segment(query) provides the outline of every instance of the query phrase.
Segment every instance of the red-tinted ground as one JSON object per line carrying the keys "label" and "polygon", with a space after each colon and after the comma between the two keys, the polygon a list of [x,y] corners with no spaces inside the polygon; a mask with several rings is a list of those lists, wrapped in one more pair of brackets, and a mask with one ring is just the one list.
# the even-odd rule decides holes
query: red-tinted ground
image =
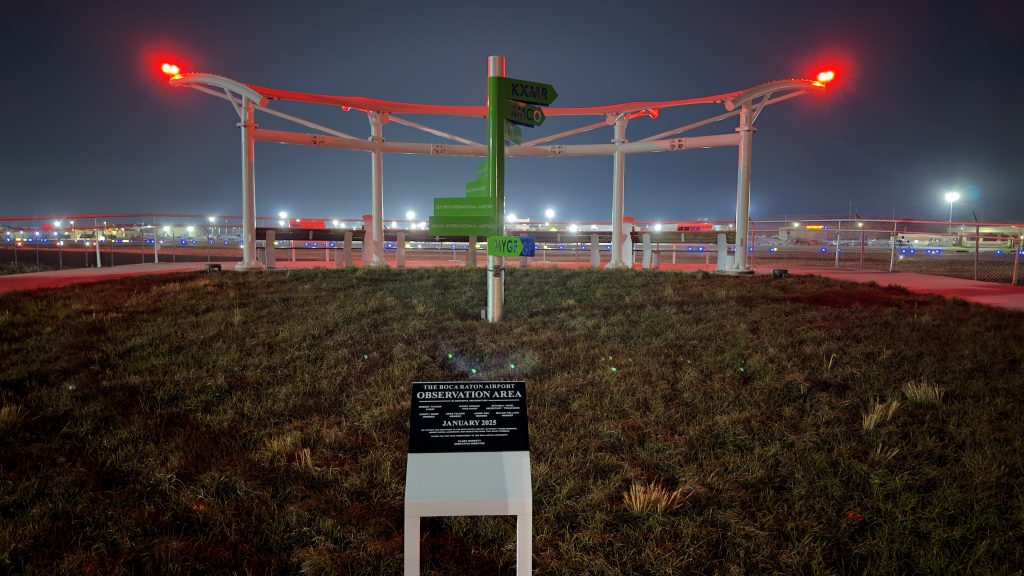
{"label": "red-tinted ground", "polygon": [[[1009,309],[1024,311],[1024,287],[912,273],[822,268],[788,268],[790,274],[803,274],[820,275],[839,280],[857,282],[874,282],[882,286],[897,285],[916,293],[931,294]],[[207,263],[162,263],[128,265],[96,269],[92,268],[0,276],[0,292],[58,287],[73,284],[106,281],[137,275],[169,273],[204,270]],[[409,260],[409,267],[434,266],[463,266],[462,261],[448,260]],[[278,266],[282,268],[305,268],[331,266],[329,262],[315,261],[279,261]],[[684,264],[662,264],[662,270],[714,270],[711,266]],[[533,260],[530,266],[588,267],[588,263],[554,263]],[[835,298],[837,306],[843,306],[843,296],[837,294]],[[232,270],[234,263],[223,263],[224,271]],[[757,273],[770,273],[768,268]],[[510,265],[517,266],[513,260]]]}

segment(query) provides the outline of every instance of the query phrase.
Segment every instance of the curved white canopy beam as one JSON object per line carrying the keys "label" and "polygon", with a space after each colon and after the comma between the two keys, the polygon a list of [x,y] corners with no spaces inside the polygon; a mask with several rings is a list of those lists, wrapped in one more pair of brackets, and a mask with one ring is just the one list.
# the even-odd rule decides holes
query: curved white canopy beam
{"label": "curved white canopy beam", "polygon": [[169,80],[170,86],[178,86],[201,85],[217,87],[237,94],[261,106],[265,106],[267,99],[247,85],[229,78],[223,76],[207,73],[189,73],[177,75]]}
{"label": "curved white canopy beam", "polygon": [[733,96],[723,99],[726,110],[733,111],[744,104],[748,104],[757,98],[768,95],[778,91],[790,90],[805,91],[811,90],[818,91],[825,91],[825,84],[821,82],[798,79],[789,79],[765,83],[734,94]]}

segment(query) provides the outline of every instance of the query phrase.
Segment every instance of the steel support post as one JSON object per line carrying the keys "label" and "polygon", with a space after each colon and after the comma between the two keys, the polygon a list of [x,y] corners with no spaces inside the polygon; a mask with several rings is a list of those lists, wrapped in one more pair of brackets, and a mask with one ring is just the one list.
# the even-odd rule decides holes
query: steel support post
{"label": "steel support post", "polygon": [[735,130],[740,134],[738,161],[737,196],[736,207],[736,237],[735,252],[733,264],[727,271],[733,274],[748,274],[754,272],[748,263],[748,252],[750,181],[752,136],[755,130],[752,125],[750,103],[741,106],[739,127]]}
{"label": "steel support post", "polygon": [[254,110],[252,101],[243,96],[242,103],[244,114],[244,120],[238,125],[241,129],[242,161],[242,184],[243,202],[242,225],[242,242],[243,254],[242,261],[235,266],[236,270],[250,270],[263,269],[264,265],[259,262],[256,253],[255,189],[254,172],[254,144],[253,133],[257,126],[254,120]]}
{"label": "steel support post", "polygon": [[[504,235],[504,126],[499,79],[506,76],[506,60],[504,56],[488,56],[488,82],[487,86],[488,100],[487,131],[488,157],[487,170],[489,190],[491,197],[495,198],[495,208],[494,221],[497,235]],[[503,314],[504,288],[504,258],[488,254],[487,260],[487,304],[486,315],[489,322],[496,323],[501,321]]]}
{"label": "steel support post", "polygon": [[834,266],[836,269],[840,268],[840,254],[841,232],[842,221],[838,220],[837,231],[835,250]]}
{"label": "steel support post", "polygon": [[383,209],[383,153],[378,144],[383,143],[382,127],[386,120],[386,114],[378,112],[367,112],[371,127],[371,140],[378,145],[372,152],[372,171],[371,175],[372,191],[372,199],[370,237],[369,265],[380,266],[387,266],[384,256]]}
{"label": "steel support post", "polygon": [[100,234],[97,221],[94,217],[94,229],[93,238],[95,246],[96,260],[96,266],[98,269],[102,267],[101,261],[100,242],[99,243]]}
{"label": "steel support post", "polygon": [[980,250],[980,226],[976,226],[975,242],[974,265],[974,280],[977,281],[978,279],[978,273]]}
{"label": "steel support post", "polygon": [[[1011,282],[1011,285],[1015,286],[1018,285],[1018,275],[1021,251],[1024,250],[1024,234],[1019,234],[1018,243],[1014,258],[1014,264]],[[1010,244],[1012,247],[1012,242]]]}
{"label": "steel support post", "polygon": [[618,147],[626,143],[626,127],[629,119],[627,114],[619,114],[614,121],[614,134],[612,142],[617,147],[613,155],[613,188],[612,211],[612,235],[611,258],[607,268],[631,267],[632,259],[626,257],[624,252],[626,247],[624,224],[624,175],[625,153]]}

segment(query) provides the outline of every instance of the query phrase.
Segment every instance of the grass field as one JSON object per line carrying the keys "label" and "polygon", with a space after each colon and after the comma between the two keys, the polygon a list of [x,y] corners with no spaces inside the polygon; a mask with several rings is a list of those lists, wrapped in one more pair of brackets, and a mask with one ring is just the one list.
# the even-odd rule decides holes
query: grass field
{"label": "grass field", "polygon": [[[505,322],[493,326],[479,320],[484,301],[484,271],[456,269],[376,270],[364,269],[152,276],[0,298],[0,572],[42,574],[400,574],[409,390],[412,380],[522,379],[527,382],[533,469],[535,570],[537,574],[1020,574],[1024,561],[1024,315],[879,286],[842,284],[816,277],[723,277],[706,274],[541,269],[509,270]],[[426,519],[423,525],[424,574],[514,574],[514,522],[510,517]]]}
{"label": "grass field", "polygon": [[54,268],[47,265],[41,265],[21,263],[8,262],[6,263],[0,263],[0,275],[17,274],[24,273],[41,272],[53,270]]}

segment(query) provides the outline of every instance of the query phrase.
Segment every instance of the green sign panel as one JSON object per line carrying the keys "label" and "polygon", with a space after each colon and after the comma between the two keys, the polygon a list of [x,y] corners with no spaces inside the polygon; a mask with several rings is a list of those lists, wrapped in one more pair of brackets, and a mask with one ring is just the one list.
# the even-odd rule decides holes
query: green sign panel
{"label": "green sign panel", "polygon": [[429,230],[432,235],[441,236],[471,236],[486,237],[496,234],[497,228],[492,217],[474,216],[430,216],[429,221]]}
{"label": "green sign panel", "polygon": [[504,125],[505,131],[504,136],[505,140],[517,145],[522,144],[522,130],[519,126],[506,121]]}
{"label": "green sign panel", "polygon": [[542,109],[539,107],[526,104],[513,100],[505,100],[504,119],[511,123],[529,127],[541,126],[546,118]]}
{"label": "green sign panel", "polygon": [[486,162],[480,162],[476,168],[476,177],[465,184],[466,197],[483,198],[489,197],[489,192],[487,179]]}
{"label": "green sign panel", "polygon": [[523,250],[523,243],[518,236],[489,236],[487,239],[487,253],[492,256],[511,257],[519,256]]}
{"label": "green sign panel", "polygon": [[433,236],[473,236],[484,237],[496,234],[498,230],[496,224],[496,199],[489,194],[486,162],[480,162],[476,167],[474,179],[466,182],[466,197],[445,197],[435,198],[433,214],[429,219],[429,231]]}
{"label": "green sign panel", "polygon": [[481,197],[443,197],[434,199],[434,209],[433,214],[436,216],[453,216],[457,217],[474,216],[493,218],[495,211],[495,203],[493,198]]}
{"label": "green sign panel", "polygon": [[512,78],[500,78],[500,84],[501,92],[503,97],[521,102],[543,106],[548,106],[557,98],[558,94],[553,86],[549,84],[516,79]]}

